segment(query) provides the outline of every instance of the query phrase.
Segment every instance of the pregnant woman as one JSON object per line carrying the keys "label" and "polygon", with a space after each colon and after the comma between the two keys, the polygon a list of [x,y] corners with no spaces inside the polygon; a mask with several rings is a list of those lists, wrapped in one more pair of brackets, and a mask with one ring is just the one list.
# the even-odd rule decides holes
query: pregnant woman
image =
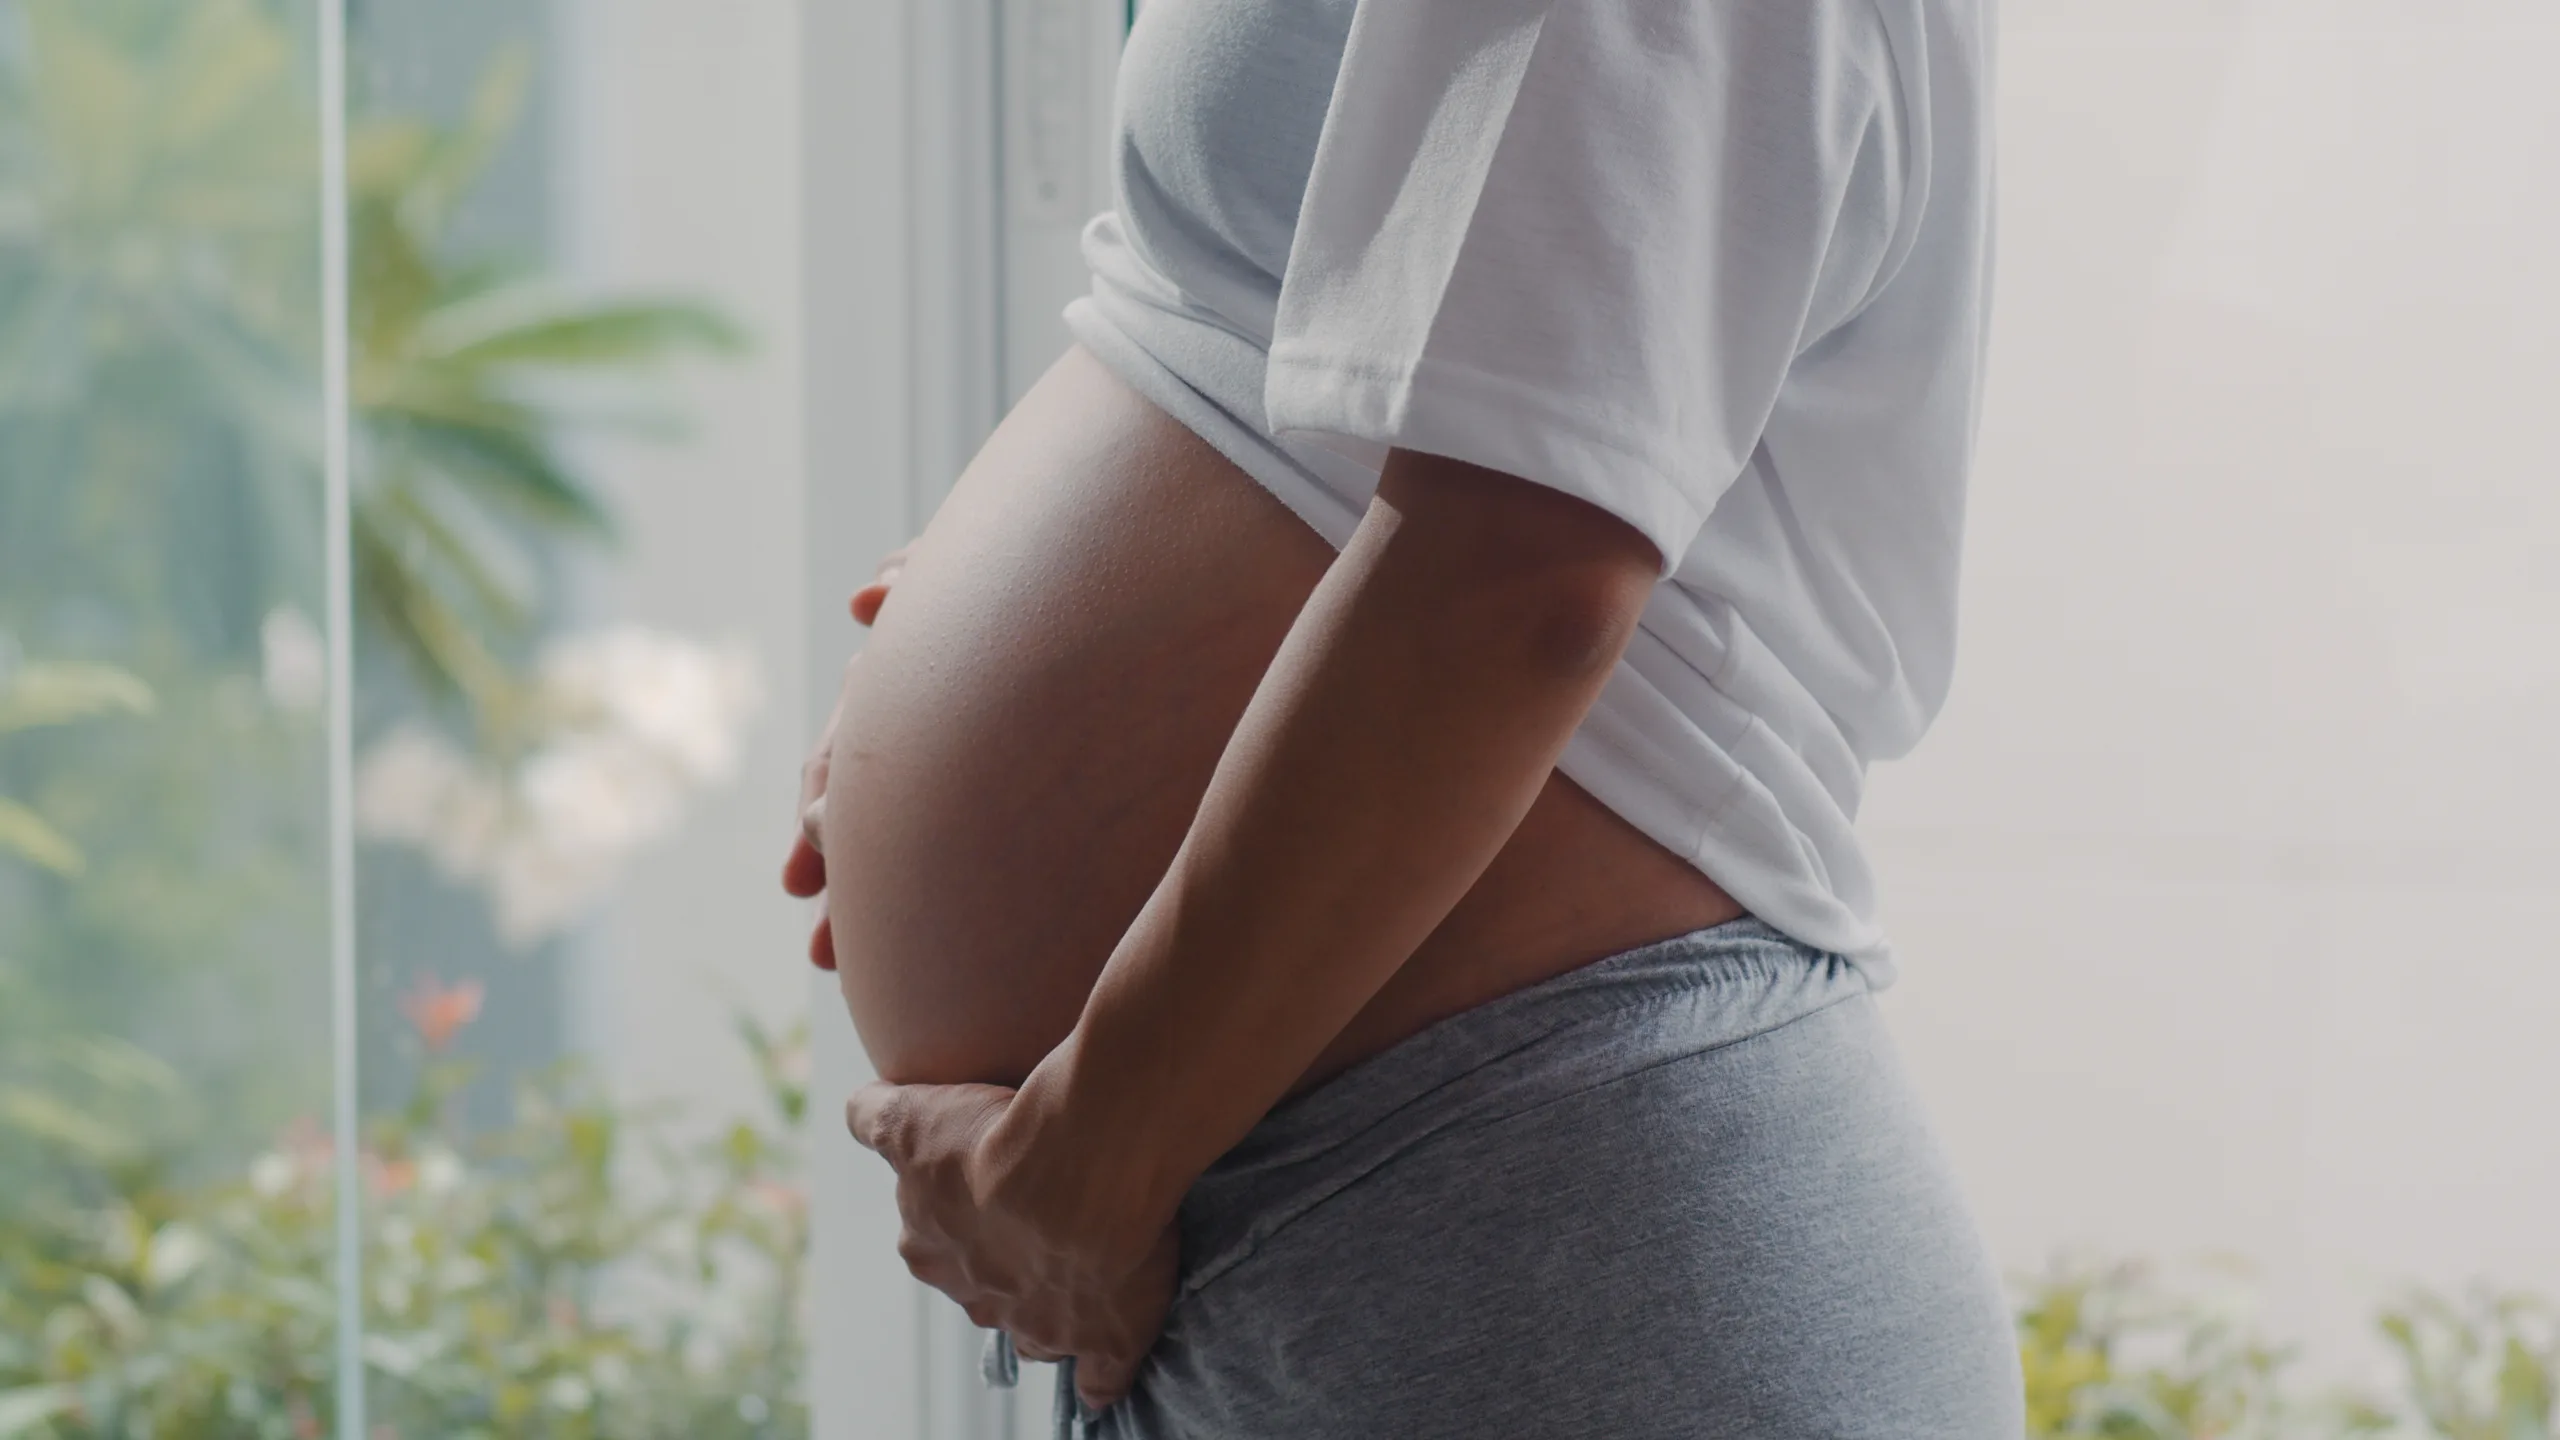
{"label": "pregnant woman", "polygon": [[1116,205],[1085,232],[1093,291],[1067,312],[1077,343],[1003,421],[921,536],[854,604],[873,629],[810,768],[787,886],[827,899],[812,955],[833,968],[881,1080],[848,1105],[854,1135],[897,1167],[906,1263],[1032,1357],[1066,1359],[1059,1433],[1130,1437],[1748,1437],[1987,1440],[2020,1432],[2017,1374],[2000,1292],[1870,998],[1895,972],[1851,823],[1867,763],[1915,744],[1949,684],[1962,500],[1980,385],[1990,243],[1989,0],[1150,0],[1127,43],[1117,110]]}

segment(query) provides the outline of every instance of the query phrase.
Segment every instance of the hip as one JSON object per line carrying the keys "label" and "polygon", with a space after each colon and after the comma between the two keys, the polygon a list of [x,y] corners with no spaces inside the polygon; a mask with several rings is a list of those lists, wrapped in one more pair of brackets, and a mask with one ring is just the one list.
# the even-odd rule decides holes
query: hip
{"label": "hip", "polygon": [[1282,1107],[1196,1185],[1183,1211],[1184,1274],[1178,1300],[1135,1392],[1088,1431],[1122,1440],[1199,1436],[1568,1436],[1972,1437],[2018,1433],[2017,1362],[1996,1275],[1855,968],[1745,920],[1627,951],[1436,1025]]}

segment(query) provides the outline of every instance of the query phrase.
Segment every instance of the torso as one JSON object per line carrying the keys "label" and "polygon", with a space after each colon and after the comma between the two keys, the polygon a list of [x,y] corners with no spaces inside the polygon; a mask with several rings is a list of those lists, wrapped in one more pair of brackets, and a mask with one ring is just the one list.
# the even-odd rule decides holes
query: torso
{"label": "torso", "polygon": [[[881,1075],[905,1082],[1017,1082],[1070,1030],[1101,967],[1169,864],[1252,690],[1334,552],[1246,475],[1079,350],[1071,351],[1004,420],[919,540],[852,676],[832,765],[825,840],[840,983],[862,1039]],[[1630,946],[1734,919],[1741,909],[1702,873],[1646,838],[1559,775],[1553,777],[1511,841],[1452,914],[1308,1072],[1309,1085],[1445,1017]]]}

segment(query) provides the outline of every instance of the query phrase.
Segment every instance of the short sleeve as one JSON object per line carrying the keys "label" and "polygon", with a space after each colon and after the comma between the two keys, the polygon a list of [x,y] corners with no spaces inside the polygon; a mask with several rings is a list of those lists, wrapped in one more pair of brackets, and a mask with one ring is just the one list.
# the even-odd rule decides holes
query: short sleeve
{"label": "short sleeve", "polygon": [[1330,437],[1375,463],[1389,446],[1445,455],[1574,493],[1640,529],[1672,571],[1751,457],[1795,358],[1875,286],[1900,206],[1890,46],[1872,0],[1359,0],[1280,287],[1264,400],[1271,431]]}

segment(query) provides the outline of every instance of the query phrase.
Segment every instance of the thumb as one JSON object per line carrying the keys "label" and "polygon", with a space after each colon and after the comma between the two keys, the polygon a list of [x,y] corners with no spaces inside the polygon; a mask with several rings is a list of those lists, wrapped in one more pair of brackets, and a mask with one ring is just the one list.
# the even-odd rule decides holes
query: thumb
{"label": "thumb", "polygon": [[1088,1354],[1076,1356],[1074,1379],[1078,1397],[1087,1408],[1097,1412],[1108,1408],[1126,1396],[1133,1385],[1137,1366],[1135,1362],[1110,1356]]}
{"label": "thumb", "polygon": [[912,1109],[902,1087],[883,1081],[874,1081],[857,1090],[846,1102],[846,1124],[854,1139],[863,1147],[879,1155],[895,1167],[901,1166],[912,1152],[913,1132]]}

